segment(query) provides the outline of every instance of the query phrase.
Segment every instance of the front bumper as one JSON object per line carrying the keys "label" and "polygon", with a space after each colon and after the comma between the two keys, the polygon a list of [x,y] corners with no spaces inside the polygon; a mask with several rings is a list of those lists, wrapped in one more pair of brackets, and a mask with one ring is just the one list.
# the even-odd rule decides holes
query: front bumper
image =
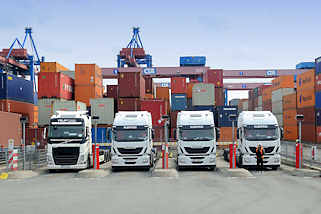
{"label": "front bumper", "polygon": [[132,167],[130,166],[139,167],[149,166],[151,165],[150,161],[150,157],[149,155],[137,156],[122,156],[112,155],[111,162],[112,160],[112,166],[121,167]]}
{"label": "front bumper", "polygon": [[216,155],[214,154],[209,155],[187,156],[183,154],[179,154],[177,158],[178,158],[178,166],[216,166]]}
{"label": "front bumper", "polygon": [[69,165],[61,165],[49,164],[48,162],[47,168],[50,169],[85,169],[87,168],[87,164],[83,164]]}
{"label": "front bumper", "polygon": [[[266,155],[264,156],[263,165],[266,166],[280,166],[281,162],[281,156],[278,154],[274,154],[276,155]],[[246,155],[247,156],[243,156],[242,163],[242,165],[249,166],[256,166],[257,164],[257,160],[256,156],[252,156]]]}

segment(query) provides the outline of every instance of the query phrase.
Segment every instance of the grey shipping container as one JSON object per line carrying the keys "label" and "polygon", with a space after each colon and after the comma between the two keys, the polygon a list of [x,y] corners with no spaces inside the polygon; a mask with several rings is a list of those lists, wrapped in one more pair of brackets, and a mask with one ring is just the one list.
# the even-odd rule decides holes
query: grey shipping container
{"label": "grey shipping container", "polygon": [[97,122],[99,124],[112,124],[114,119],[114,99],[112,98],[98,98],[94,99],[90,99],[91,107],[91,116],[98,116],[99,118]]}
{"label": "grey shipping container", "polygon": [[231,101],[230,99],[229,105],[232,106],[238,106],[240,99],[232,99]]}
{"label": "grey shipping container", "polygon": [[59,101],[59,99],[54,98],[50,99],[50,98],[48,99],[39,99],[38,102],[38,125],[40,126],[44,126],[49,125],[50,118],[52,115],[52,105],[54,101]]}
{"label": "grey shipping container", "polygon": [[59,71],[62,73],[68,76],[73,79],[75,79],[75,71]]}
{"label": "grey shipping container", "polygon": [[192,93],[192,105],[195,106],[207,106],[214,105],[215,103],[215,88],[214,84],[212,84],[198,83],[193,86]]}
{"label": "grey shipping container", "polygon": [[262,96],[258,96],[258,107],[262,107],[263,103],[262,100]]}
{"label": "grey shipping container", "polygon": [[278,125],[282,127],[283,125],[283,114],[274,114],[277,119],[278,123]]}
{"label": "grey shipping container", "polygon": [[243,102],[243,111],[248,111],[248,102]]}
{"label": "grey shipping container", "polygon": [[54,114],[57,111],[86,111],[87,109],[86,104],[82,102],[76,101],[67,101],[55,100],[52,105],[53,107],[52,113]]}
{"label": "grey shipping container", "polygon": [[275,103],[281,101],[282,103],[283,96],[289,95],[290,94],[295,93],[295,89],[291,88],[280,88],[280,89],[273,91],[272,92],[272,103]]}
{"label": "grey shipping container", "polygon": [[272,103],[272,113],[277,114],[283,114],[283,105],[282,101],[280,101]]}

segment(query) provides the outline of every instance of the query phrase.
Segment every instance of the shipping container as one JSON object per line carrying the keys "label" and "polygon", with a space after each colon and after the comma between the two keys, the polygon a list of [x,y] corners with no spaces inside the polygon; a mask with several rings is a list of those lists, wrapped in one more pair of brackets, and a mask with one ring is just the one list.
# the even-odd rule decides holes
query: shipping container
{"label": "shipping container", "polygon": [[283,124],[286,125],[292,125],[296,126],[297,125],[296,114],[297,116],[297,111],[296,109],[293,109],[289,110],[285,110],[283,113]]}
{"label": "shipping container", "polygon": [[192,99],[193,98],[187,98],[187,109],[185,110],[189,110],[187,111],[192,110],[193,110]]}
{"label": "shipping container", "polygon": [[141,111],[146,111],[150,112],[152,116],[152,120],[153,126],[164,126],[164,121],[161,121],[163,115],[167,115],[167,103],[164,101],[166,100],[141,100]]}
{"label": "shipping container", "polygon": [[118,85],[107,85],[107,97],[117,99],[118,97]]}
{"label": "shipping container", "polygon": [[0,127],[1,132],[0,137],[0,147],[2,146],[5,148],[9,147],[8,146],[8,141],[12,139],[15,146],[20,146],[21,144],[21,134],[22,132],[20,120],[21,116],[20,114],[10,113],[2,111],[0,111],[0,122],[1,120]]}
{"label": "shipping container", "polygon": [[[220,135],[219,142],[232,142],[233,138],[233,131],[232,127],[221,127],[220,130]],[[237,127],[235,127],[234,130],[234,140],[236,141],[237,137],[236,139],[236,133]]]}
{"label": "shipping container", "polygon": [[172,77],[171,80],[171,94],[185,94],[187,91],[186,78],[184,77]]}
{"label": "shipping container", "polygon": [[297,93],[297,107],[299,108],[303,108],[308,107],[315,106],[315,92],[314,88],[305,88],[307,89],[298,90]]}
{"label": "shipping container", "polygon": [[[229,116],[233,114],[236,115],[238,115],[238,110],[237,106],[217,106],[216,109],[217,114],[215,118],[217,121],[218,127],[232,127],[232,121],[230,121]],[[235,121],[235,128],[237,125],[237,121]]]}
{"label": "shipping container", "polygon": [[314,105],[313,107],[299,108],[297,110],[298,114],[300,114],[304,115],[304,118],[303,123],[314,124],[315,124],[316,120],[315,115],[316,117],[316,111]]}
{"label": "shipping container", "polygon": [[281,113],[277,114],[273,112],[273,113],[276,118],[278,122],[278,125],[282,127],[283,125],[283,114]]}
{"label": "shipping container", "polygon": [[223,106],[225,103],[225,96],[224,91],[225,89],[220,87],[216,87],[215,90],[215,105],[218,106]]}
{"label": "shipping container", "polygon": [[119,91],[119,96],[123,98],[144,98],[145,96],[145,80],[141,74],[141,72],[120,72],[119,75],[118,79]]}
{"label": "shipping container", "polygon": [[272,81],[272,89],[273,91],[277,90],[281,88],[294,88],[294,76],[292,75],[287,75],[283,76],[280,76],[276,78],[273,80]]}
{"label": "shipping container", "polygon": [[186,110],[187,106],[187,99],[186,94],[171,94],[171,110],[174,111],[182,110]]}
{"label": "shipping container", "polygon": [[[19,48],[20,49],[13,48],[11,51],[10,56],[9,54],[10,59],[12,57],[16,59],[28,59],[27,49]],[[7,57],[10,51],[10,49],[2,49],[1,53],[0,51],[0,56],[5,57]]]}
{"label": "shipping container", "polygon": [[65,75],[66,75],[74,80],[75,80],[75,71],[71,71],[67,70],[69,71],[60,71],[60,73],[61,73]]}
{"label": "shipping container", "polygon": [[119,98],[118,101],[118,111],[140,111],[141,107],[141,102],[139,98]]}
{"label": "shipping container", "polygon": [[297,89],[298,91],[301,90],[313,88],[315,87],[315,71],[314,69],[310,69],[305,72],[298,75],[297,76]]}
{"label": "shipping container", "polygon": [[262,102],[269,100],[273,99],[272,98],[272,88],[271,86],[269,87],[263,88],[262,91]]}
{"label": "shipping container", "polygon": [[296,109],[297,107],[297,97],[296,93],[294,93],[287,95],[283,96],[283,102],[282,100],[283,106],[283,110],[287,110]]}
{"label": "shipping container", "polygon": [[[155,126],[157,127],[153,127],[154,131],[154,135],[153,142],[165,142],[165,136],[164,127],[160,126]],[[168,135],[170,134],[170,130],[168,130]]]}
{"label": "shipping container", "polygon": [[315,68],[315,62],[300,62],[302,63],[298,63],[296,66],[296,69],[311,69]]}
{"label": "shipping container", "polygon": [[74,80],[68,76],[63,74],[59,72],[40,72],[38,75],[38,98],[60,98],[70,100],[68,99],[73,99]]}
{"label": "shipping container", "polygon": [[271,99],[269,100],[263,101],[263,104],[262,109],[265,111],[271,111],[272,113],[272,100]]}
{"label": "shipping container", "polygon": [[317,92],[321,91],[321,73],[317,73],[319,74],[316,74],[315,79],[315,91]]}
{"label": "shipping container", "polygon": [[148,76],[145,76],[145,93],[149,94],[153,94],[154,87],[153,78]]}
{"label": "shipping container", "polygon": [[302,142],[309,143],[315,143],[316,141],[316,128],[315,124],[306,123],[302,123],[302,127],[301,131],[302,135],[301,136]]}
{"label": "shipping container", "polygon": [[100,68],[95,64],[75,64],[75,85],[85,85],[94,84],[99,86],[102,87],[102,73]]}
{"label": "shipping container", "polygon": [[321,57],[319,57],[315,59],[315,65],[316,67],[315,66],[316,74],[317,74],[321,73]]}
{"label": "shipping container", "polygon": [[185,57],[180,57],[180,66],[184,67],[185,66],[205,66],[206,62],[206,57],[204,56],[183,56]]}
{"label": "shipping container", "polygon": [[49,125],[50,118],[53,114],[53,108],[52,110],[53,104],[53,102],[57,101],[57,102],[61,101],[65,101],[66,100],[61,100],[53,98],[47,98],[45,99],[39,99],[38,102],[39,115],[38,124],[40,126],[45,126]]}
{"label": "shipping container", "polygon": [[214,105],[215,103],[215,88],[214,84],[200,83],[193,85],[192,98],[192,102],[193,106],[199,106],[206,105],[204,106]]}
{"label": "shipping container", "polygon": [[193,91],[193,85],[194,87],[195,83],[187,83],[187,98],[192,98],[192,93],[193,95],[192,89]]}
{"label": "shipping container", "polygon": [[154,99],[154,95],[152,94],[145,94],[145,97],[143,98],[148,99]]}
{"label": "shipping container", "polygon": [[277,101],[279,102],[273,102],[272,105],[272,112],[275,114],[282,114],[283,112],[283,106],[282,101]]}
{"label": "shipping container", "polygon": [[316,124],[317,126],[321,126],[321,109],[320,108],[316,108],[318,109],[315,109],[315,116],[316,114],[315,119],[316,117],[315,121],[316,119]]}
{"label": "shipping container", "polygon": [[0,100],[0,111],[10,112],[20,114],[23,116],[28,117],[28,127],[36,127],[38,122],[38,106],[34,106],[36,105],[30,103],[22,102],[11,100]]}
{"label": "shipping container", "polygon": [[316,101],[315,106],[317,108],[321,108],[321,91],[317,92],[315,94],[315,103]]}
{"label": "shipping container", "polygon": [[261,107],[261,109],[263,105],[263,101],[262,96],[258,96],[258,107]]}
{"label": "shipping container", "polygon": [[206,73],[204,73],[203,78],[205,83],[212,83],[217,87],[223,87],[223,70],[221,69],[208,69]]}
{"label": "shipping container", "polygon": [[281,102],[283,101],[283,97],[287,95],[295,93],[295,89],[291,88],[282,88],[272,91],[272,103]]}
{"label": "shipping container", "polygon": [[69,71],[69,69],[63,66],[57,62],[41,62],[40,65],[40,72],[56,72],[65,71]]}
{"label": "shipping container", "polygon": [[114,113],[115,115],[114,108],[114,99],[112,98],[96,98],[94,99],[90,99],[91,109],[91,116],[97,116],[100,118],[97,120],[97,124],[112,124],[114,119]]}
{"label": "shipping container", "polygon": [[88,106],[90,106],[90,99],[93,98],[102,98],[103,90],[103,88],[99,85],[89,84],[87,85],[75,85],[75,100],[78,101],[85,103]]}
{"label": "shipping container", "polygon": [[316,129],[316,143],[321,144],[321,126],[317,126]]}
{"label": "shipping container", "polygon": [[96,130],[94,126],[91,131],[92,131],[92,142],[95,143],[95,142],[98,143],[110,143],[110,140],[108,136],[108,128],[104,127],[97,127],[97,139],[96,136]]}
{"label": "shipping container", "polygon": [[37,146],[38,149],[45,149],[47,144],[47,140],[44,137],[44,128],[27,128],[25,129],[26,133],[25,135],[26,145],[33,145]]}
{"label": "shipping container", "polygon": [[167,87],[157,87],[156,90],[156,98],[159,99],[169,100],[169,88]]}
{"label": "shipping container", "polygon": [[70,101],[56,100],[52,102],[52,114],[55,114],[57,110],[58,111],[86,111],[87,109],[86,104],[82,102],[78,101]]}
{"label": "shipping container", "polygon": [[23,78],[8,74],[2,73],[0,73],[0,99],[6,99],[30,103],[34,103],[34,91],[32,82]]}
{"label": "shipping container", "polygon": [[172,128],[176,128],[177,126],[177,116],[180,111],[172,111],[170,115],[170,119],[171,119],[170,125]]}
{"label": "shipping container", "polygon": [[284,135],[283,139],[285,140],[292,141],[296,141],[297,138],[298,140],[298,130],[297,125],[290,125],[284,124],[283,131]]}

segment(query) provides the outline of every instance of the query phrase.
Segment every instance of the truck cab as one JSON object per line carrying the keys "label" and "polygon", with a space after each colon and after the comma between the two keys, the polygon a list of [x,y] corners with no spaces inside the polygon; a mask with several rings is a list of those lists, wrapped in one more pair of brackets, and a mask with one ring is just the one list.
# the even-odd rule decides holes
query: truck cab
{"label": "truck cab", "polygon": [[112,145],[111,152],[112,168],[114,171],[120,168],[129,167],[142,167],[146,169],[150,169],[154,164],[153,139],[152,120],[151,113],[144,111],[121,111],[116,113],[113,125],[112,132]]}
{"label": "truck cab", "polygon": [[49,126],[48,137],[48,153],[47,151],[48,168],[49,170],[64,169],[82,169],[89,168],[92,164],[91,156],[92,152],[91,120],[86,111],[57,111],[56,114],[51,117]]}
{"label": "truck cab", "polygon": [[244,111],[238,116],[237,132],[238,146],[236,154],[236,159],[237,163],[240,167],[244,167],[248,168],[256,166],[257,162],[256,157],[256,149],[259,144],[261,144],[264,150],[264,161],[263,159],[264,166],[271,167],[274,169],[280,168],[281,160],[281,146],[280,141],[282,137],[282,130],[279,126],[276,117],[269,111]]}
{"label": "truck cab", "polygon": [[220,136],[215,128],[214,119],[213,113],[209,111],[182,111],[178,113],[177,120],[177,129],[176,133],[177,137],[177,149],[178,153],[177,158],[177,169],[180,169],[184,167],[208,167],[213,170],[216,168],[216,141]]}

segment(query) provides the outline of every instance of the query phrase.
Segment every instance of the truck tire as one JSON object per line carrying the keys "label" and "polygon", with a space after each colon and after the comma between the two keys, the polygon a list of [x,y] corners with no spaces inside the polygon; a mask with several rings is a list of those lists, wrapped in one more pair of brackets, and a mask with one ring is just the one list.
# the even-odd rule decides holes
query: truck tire
{"label": "truck tire", "polygon": [[51,173],[55,173],[58,172],[54,169],[49,169],[48,172]]}
{"label": "truck tire", "polygon": [[216,167],[217,166],[211,166],[208,168],[212,171],[215,171]]}
{"label": "truck tire", "polygon": [[281,166],[272,166],[272,170],[279,170],[277,169]]}
{"label": "truck tire", "polygon": [[119,171],[119,168],[114,166],[112,166],[112,172],[116,172]]}
{"label": "truck tire", "polygon": [[242,168],[243,167],[243,163],[242,162],[243,158],[242,155],[240,155],[237,162],[239,164],[237,164],[239,168]]}
{"label": "truck tire", "polygon": [[87,169],[90,169],[91,167],[90,162],[90,158],[88,154],[87,163]]}

